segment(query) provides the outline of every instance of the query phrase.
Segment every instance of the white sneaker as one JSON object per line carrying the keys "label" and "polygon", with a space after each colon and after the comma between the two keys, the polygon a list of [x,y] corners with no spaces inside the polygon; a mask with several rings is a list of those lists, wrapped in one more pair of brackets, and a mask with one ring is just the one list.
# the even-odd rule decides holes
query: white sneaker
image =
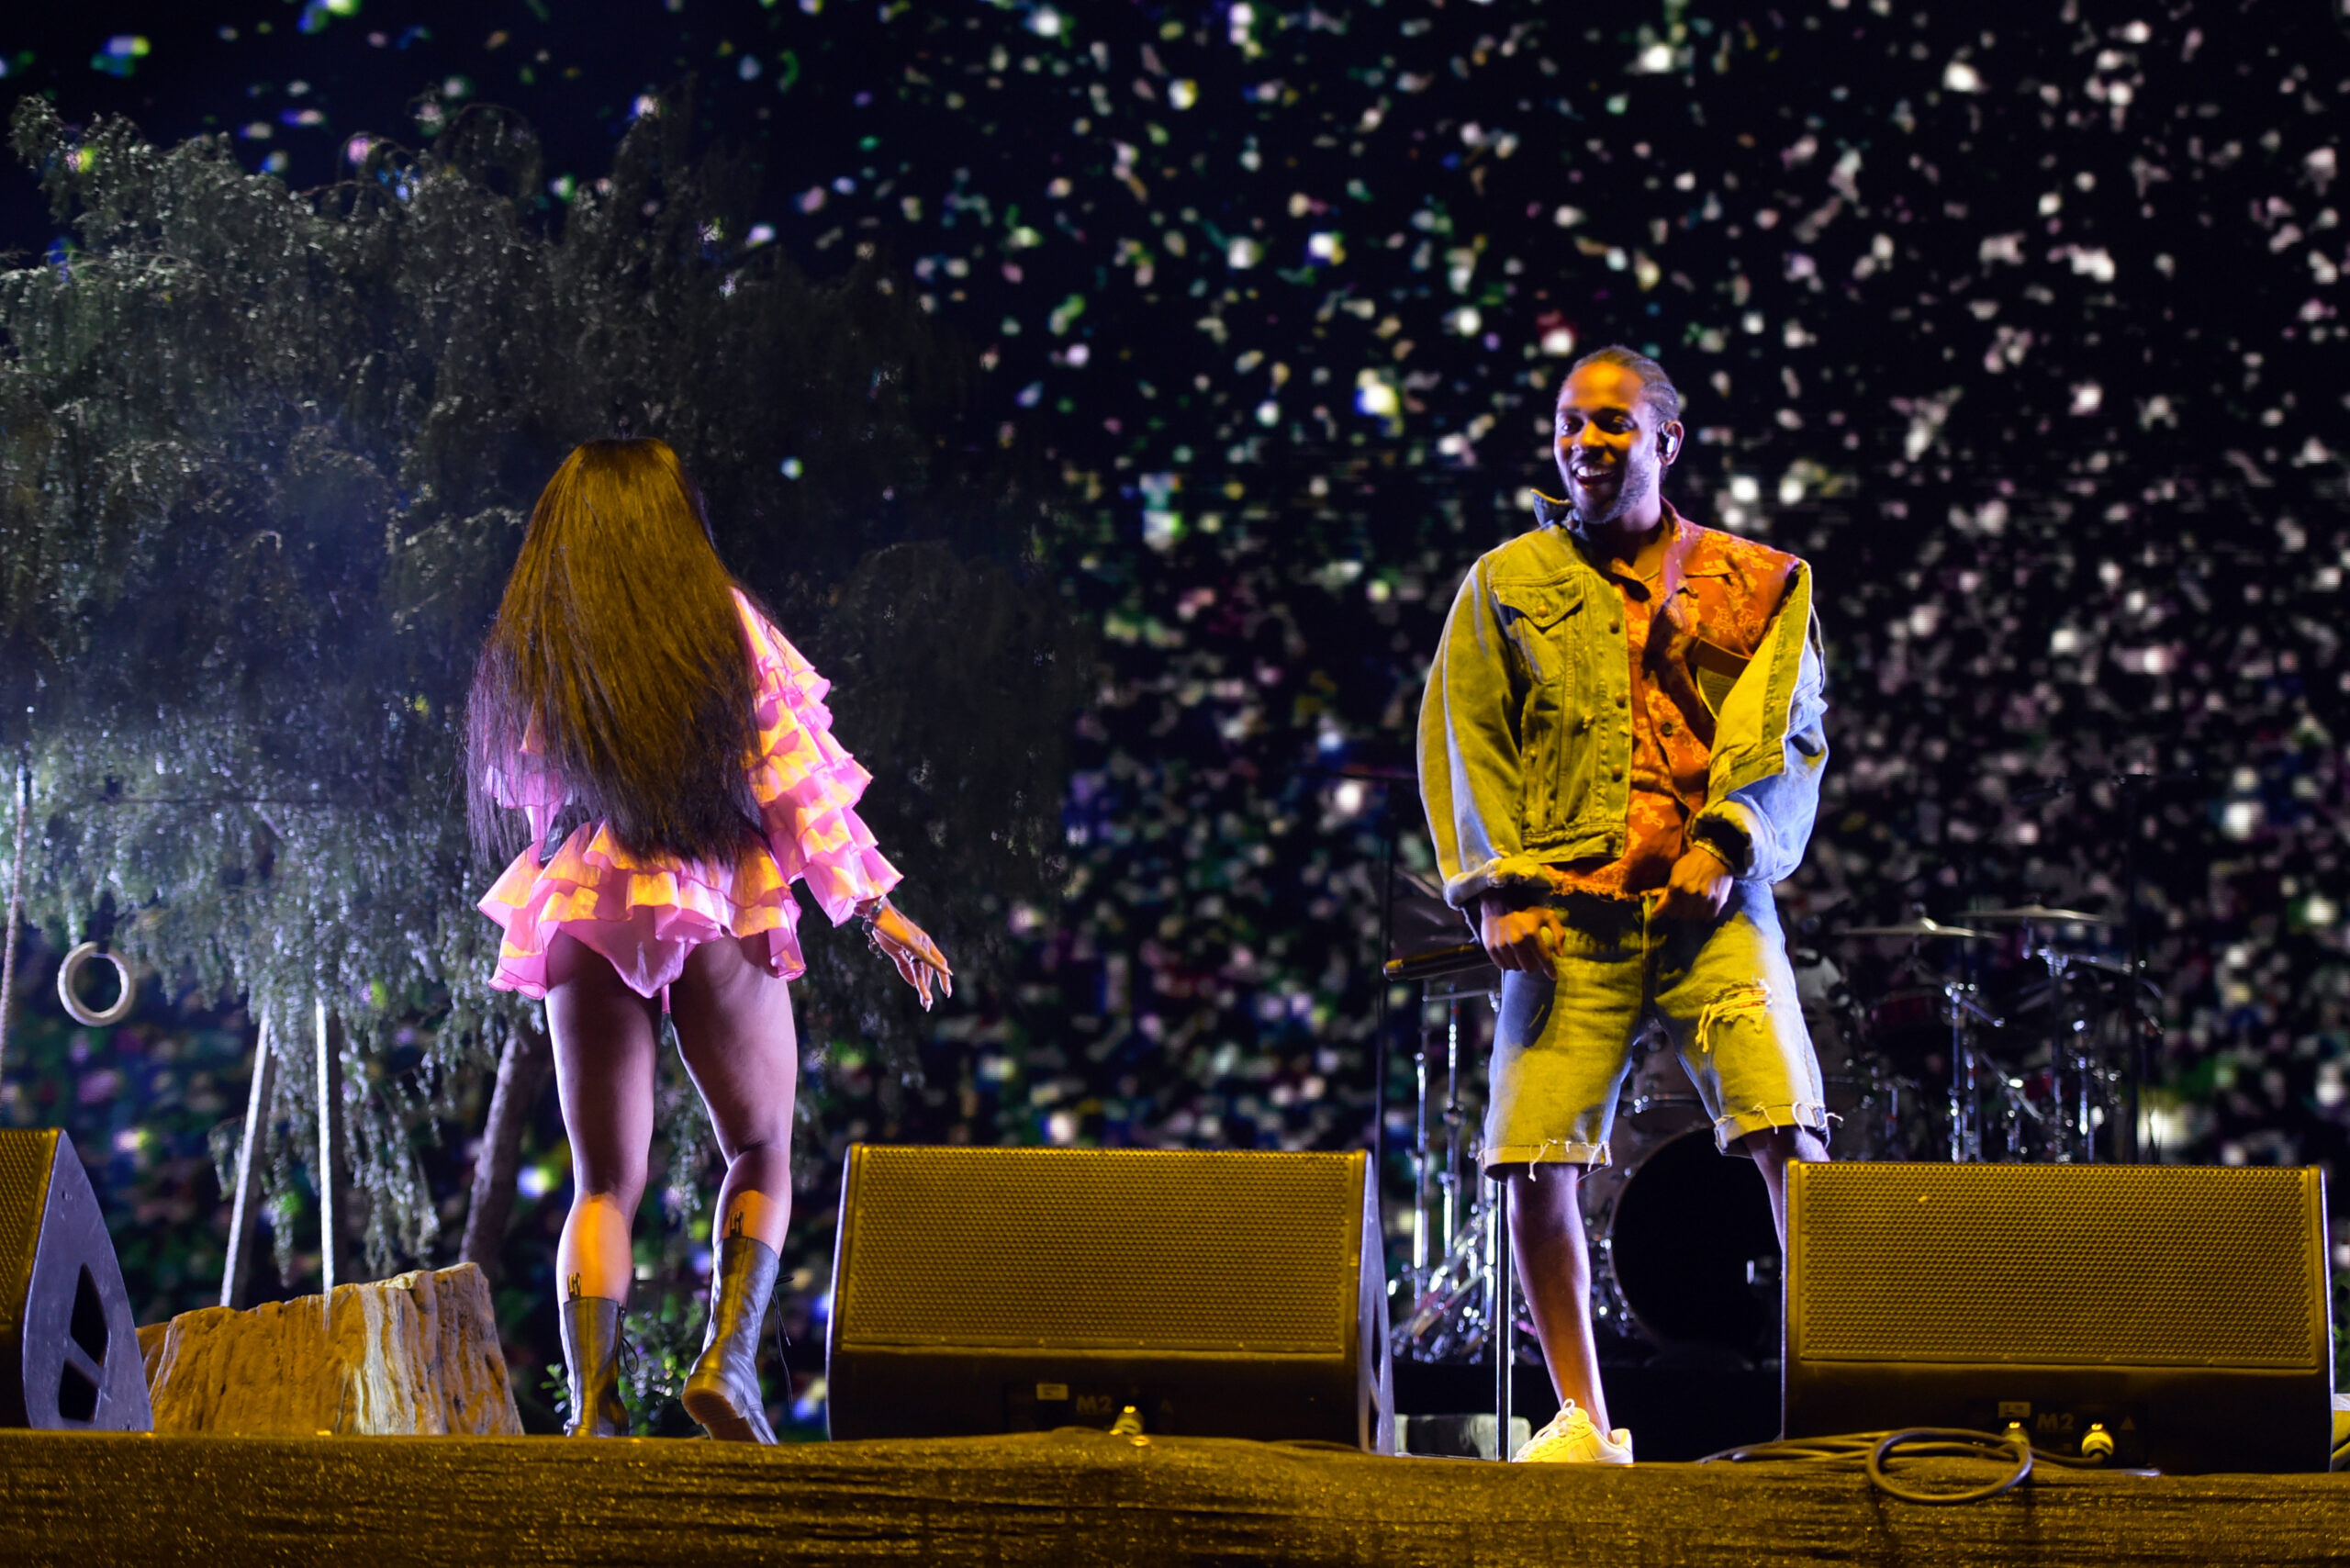
{"label": "white sneaker", "polygon": [[1570,1400],[1541,1430],[1536,1433],[1513,1457],[1516,1462],[1600,1463],[1624,1465],[1633,1464],[1632,1434],[1623,1428],[1603,1436],[1585,1411]]}

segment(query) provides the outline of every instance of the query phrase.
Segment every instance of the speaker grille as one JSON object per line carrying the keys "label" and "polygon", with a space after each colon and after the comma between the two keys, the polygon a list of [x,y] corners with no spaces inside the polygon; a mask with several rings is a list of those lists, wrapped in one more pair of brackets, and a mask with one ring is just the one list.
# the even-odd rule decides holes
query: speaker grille
{"label": "speaker grille", "polygon": [[1334,1355],[1352,1338],[1364,1221],[1362,1159],[1355,1156],[1163,1151],[862,1147],[854,1151],[836,1304],[841,1346],[1049,1347]]}
{"label": "speaker grille", "polygon": [[1847,1164],[1803,1166],[1790,1308],[1791,1351],[1808,1361],[2205,1366],[2307,1371],[2328,1355],[2322,1291],[2311,1285],[2318,1191],[2313,1173],[2291,1170]]}
{"label": "speaker grille", "polygon": [[0,1335],[17,1332],[28,1292],[47,1201],[47,1192],[57,1137],[53,1131],[0,1131]]}

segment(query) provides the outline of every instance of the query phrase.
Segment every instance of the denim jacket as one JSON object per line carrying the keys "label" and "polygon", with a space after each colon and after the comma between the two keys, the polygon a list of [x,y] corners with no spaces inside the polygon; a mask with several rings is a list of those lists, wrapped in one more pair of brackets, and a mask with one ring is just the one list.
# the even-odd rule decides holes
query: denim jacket
{"label": "denim jacket", "polygon": [[[1581,554],[1565,504],[1538,497],[1538,527],[1482,555],[1460,588],[1428,676],[1419,722],[1419,779],[1449,904],[1469,913],[1487,889],[1549,890],[1548,866],[1620,856],[1626,849],[1633,722],[1628,707],[1631,673],[1618,588]],[[1823,662],[1808,566],[1793,555],[1683,521],[1667,510],[1672,537],[1660,588],[1659,635],[1671,624],[1674,678],[1685,676],[1714,717],[1705,805],[1687,832],[1721,853],[1740,879],[1774,883],[1796,870],[1811,834],[1827,754]]]}

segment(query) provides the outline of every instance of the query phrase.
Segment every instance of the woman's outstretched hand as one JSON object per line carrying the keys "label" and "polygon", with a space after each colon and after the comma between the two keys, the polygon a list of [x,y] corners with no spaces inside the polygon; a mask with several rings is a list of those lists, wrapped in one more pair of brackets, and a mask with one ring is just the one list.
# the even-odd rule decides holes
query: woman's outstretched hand
{"label": "woman's outstretched hand", "polygon": [[874,946],[891,960],[902,979],[918,991],[925,1012],[933,1006],[932,987],[934,981],[942,995],[952,996],[952,971],[945,957],[932,939],[920,928],[885,900],[876,912],[869,926]]}

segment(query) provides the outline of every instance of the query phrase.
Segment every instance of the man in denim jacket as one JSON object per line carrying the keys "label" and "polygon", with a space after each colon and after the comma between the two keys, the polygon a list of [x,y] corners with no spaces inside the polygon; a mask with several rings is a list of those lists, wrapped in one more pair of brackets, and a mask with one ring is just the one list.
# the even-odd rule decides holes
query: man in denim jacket
{"label": "man in denim jacket", "polygon": [[1784,1244],[1785,1161],[1827,1159],[1820,1072],[1800,1014],[1770,888],[1795,870],[1809,840],[1825,759],[1823,673],[1808,566],[1793,555],[1684,521],[1661,496],[1661,478],[1684,442],[1677,392],[1661,366],[1626,348],[1604,348],[1573,366],[1558,398],[1555,451],[1568,499],[1538,498],[1538,528],[1484,554],[1461,584],[1428,678],[1420,721],[1420,781],[1448,901],[1470,918],[1504,978],[1482,1161],[1509,1193],[1512,1239],[1529,1305],[1563,1408],[1518,1458],[1630,1462],[1630,1435],[1608,1427],[1589,1317],[1589,1262],[1577,1192],[1583,1167],[1606,1163],[1615,1109],[1639,1035],[1661,1025],[1699,1092],[1720,1148],[1751,1154],[1766,1180]]}

